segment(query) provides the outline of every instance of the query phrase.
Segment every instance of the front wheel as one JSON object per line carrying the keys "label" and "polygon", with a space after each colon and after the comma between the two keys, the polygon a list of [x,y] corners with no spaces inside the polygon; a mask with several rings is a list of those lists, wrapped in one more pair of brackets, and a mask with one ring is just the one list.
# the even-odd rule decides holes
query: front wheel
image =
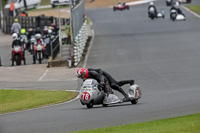
{"label": "front wheel", "polygon": [[138,103],[138,99],[133,99],[135,100],[131,100],[132,105],[133,104],[137,104]]}
{"label": "front wheel", "polygon": [[21,65],[21,63],[20,56],[18,55],[15,56],[16,65]]}
{"label": "front wheel", "polygon": [[109,105],[105,104],[101,104],[104,106],[102,107],[107,107]]}
{"label": "front wheel", "polygon": [[92,108],[94,104],[93,104],[92,100],[90,103],[86,105],[87,107],[88,108]]}
{"label": "front wheel", "polygon": [[129,6],[125,7],[128,9],[126,10],[129,10]]}

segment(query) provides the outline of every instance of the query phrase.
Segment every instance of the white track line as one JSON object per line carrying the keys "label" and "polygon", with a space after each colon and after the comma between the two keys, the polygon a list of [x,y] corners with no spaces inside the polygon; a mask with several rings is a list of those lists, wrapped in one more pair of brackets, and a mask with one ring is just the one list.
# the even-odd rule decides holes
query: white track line
{"label": "white track line", "polygon": [[46,70],[44,74],[37,80],[40,81],[45,77],[48,72],[48,70]]}

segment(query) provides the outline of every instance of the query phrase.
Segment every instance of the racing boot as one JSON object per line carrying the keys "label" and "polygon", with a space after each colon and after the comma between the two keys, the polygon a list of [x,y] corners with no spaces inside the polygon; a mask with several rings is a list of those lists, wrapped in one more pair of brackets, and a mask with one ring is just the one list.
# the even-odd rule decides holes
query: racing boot
{"label": "racing boot", "polygon": [[103,104],[109,104],[109,99],[108,101],[109,93],[105,93],[103,101]]}
{"label": "racing boot", "polygon": [[126,93],[124,100],[123,98],[123,102],[131,101],[130,100],[130,99]]}
{"label": "racing boot", "polygon": [[130,86],[134,85],[135,80],[134,82],[134,80],[130,80]]}
{"label": "racing boot", "polygon": [[12,59],[12,63],[11,66],[14,66],[14,61]]}

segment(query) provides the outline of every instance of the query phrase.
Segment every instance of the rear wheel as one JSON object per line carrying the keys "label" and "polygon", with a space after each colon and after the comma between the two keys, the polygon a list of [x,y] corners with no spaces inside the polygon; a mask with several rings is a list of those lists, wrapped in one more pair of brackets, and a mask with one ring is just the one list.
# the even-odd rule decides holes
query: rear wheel
{"label": "rear wheel", "polygon": [[132,105],[133,104],[137,104],[138,103],[138,99],[133,99],[135,100],[131,100]]}

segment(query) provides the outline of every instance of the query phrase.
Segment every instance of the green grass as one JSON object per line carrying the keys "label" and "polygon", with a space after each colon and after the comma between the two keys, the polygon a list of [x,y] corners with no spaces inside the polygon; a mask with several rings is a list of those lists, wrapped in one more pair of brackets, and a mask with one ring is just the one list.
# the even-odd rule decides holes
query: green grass
{"label": "green grass", "polygon": [[76,133],[116,133],[199,133],[200,131],[200,114],[193,114],[195,115],[191,115],[185,116],[172,118],[160,120],[157,120],[148,122],[132,124],[120,126],[111,127],[99,129],[89,130],[82,131],[78,132],[73,132]]}
{"label": "green grass", "polygon": [[200,5],[188,5],[187,7],[194,12],[195,12],[200,15]]}
{"label": "green grass", "polygon": [[76,92],[58,91],[37,90],[0,90],[0,113],[6,113],[11,112],[28,109],[44,106],[59,103],[64,102],[74,98],[78,95],[77,94]]}

